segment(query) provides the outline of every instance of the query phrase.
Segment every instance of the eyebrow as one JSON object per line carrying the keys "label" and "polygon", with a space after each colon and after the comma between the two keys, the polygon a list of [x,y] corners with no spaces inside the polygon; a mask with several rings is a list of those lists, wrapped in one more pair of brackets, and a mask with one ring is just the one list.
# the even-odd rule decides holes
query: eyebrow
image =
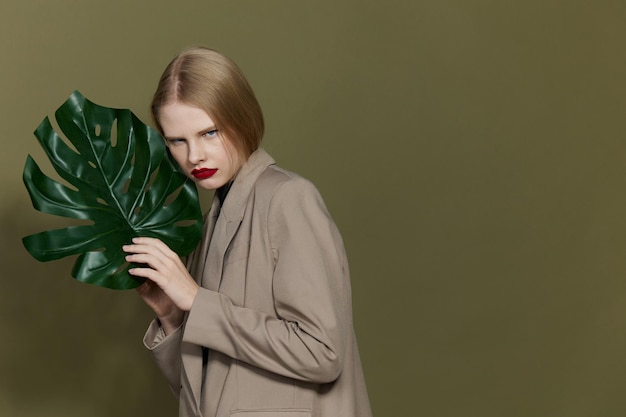
{"label": "eyebrow", "polygon": [[[218,130],[215,124],[210,126],[204,129],[199,130],[197,133],[197,135],[201,135],[207,132],[209,132],[214,130]],[[184,139],[183,137],[177,136],[169,136],[163,135],[163,137],[167,140],[173,140]]]}
{"label": "eyebrow", "polygon": [[199,134],[204,134],[204,133],[212,131],[217,130],[217,129],[216,125],[211,125],[211,126],[205,129],[200,130],[198,133]]}

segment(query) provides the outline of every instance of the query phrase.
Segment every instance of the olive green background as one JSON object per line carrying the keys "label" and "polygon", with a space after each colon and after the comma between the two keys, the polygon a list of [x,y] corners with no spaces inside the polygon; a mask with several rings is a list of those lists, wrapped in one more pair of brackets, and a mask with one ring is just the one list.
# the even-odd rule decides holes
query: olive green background
{"label": "olive green background", "polygon": [[217,48],[238,62],[254,86],[266,114],[268,128],[264,145],[282,165],[315,181],[343,233],[352,268],[355,322],[374,413],[378,416],[486,417],[623,416],[626,412],[626,142],[624,133],[626,102],[626,3],[618,0],[393,0],[389,1],[303,0],[172,1],[156,0],[4,0],[0,5],[0,84],[1,168],[0,412],[2,416],[100,417],[175,416],[177,406],[140,341],[151,314],[133,291],[117,292],[81,284],[69,278],[71,259],[41,265],[24,251],[20,237],[67,223],[32,210],[20,176],[28,153],[46,168],[46,160],[32,133],[44,116],[50,115],[76,88],[97,104],[131,109],[147,122],[150,96],[164,66],[181,48],[198,43]]}

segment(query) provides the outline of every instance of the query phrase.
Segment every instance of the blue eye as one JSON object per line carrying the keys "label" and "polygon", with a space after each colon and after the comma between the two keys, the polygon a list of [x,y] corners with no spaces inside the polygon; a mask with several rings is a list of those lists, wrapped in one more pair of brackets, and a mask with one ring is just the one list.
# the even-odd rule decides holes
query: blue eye
{"label": "blue eye", "polygon": [[218,131],[218,129],[213,129],[204,133],[203,136],[209,137],[213,137],[217,135]]}

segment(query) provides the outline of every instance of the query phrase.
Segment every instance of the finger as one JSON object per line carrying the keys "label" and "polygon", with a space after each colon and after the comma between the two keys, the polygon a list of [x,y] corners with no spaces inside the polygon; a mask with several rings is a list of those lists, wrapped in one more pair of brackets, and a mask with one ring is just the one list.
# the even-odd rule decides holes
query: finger
{"label": "finger", "polygon": [[[163,273],[162,275],[156,270],[152,268],[129,268],[128,273],[134,276],[148,279],[153,283],[159,286],[163,283],[164,279]],[[139,292],[144,294],[150,292],[153,288],[147,287],[139,291]]]}
{"label": "finger", "polygon": [[[166,266],[163,262],[163,257],[147,253],[133,253],[135,254],[126,255],[125,260],[130,263],[148,265],[151,269],[160,270],[165,270]],[[142,269],[148,269],[147,267]]]}
{"label": "finger", "polygon": [[134,238],[139,242],[132,244],[122,246],[122,250],[127,253],[136,254],[149,254],[160,259],[169,259],[175,262],[180,259],[176,253],[172,251],[169,247],[158,239],[148,238]]}
{"label": "finger", "polygon": [[139,236],[141,237],[136,237],[132,238],[132,242],[138,244],[156,244],[156,242],[160,242],[160,239],[149,237],[145,237]]}
{"label": "finger", "polygon": [[122,250],[128,253],[148,253],[152,254],[156,256],[165,256],[166,253],[163,250],[163,249],[157,246],[148,244],[131,244],[129,245],[123,245]]}
{"label": "finger", "polygon": [[152,289],[152,285],[153,285],[152,281],[148,280],[145,280],[140,286],[136,288],[136,290],[141,296],[148,294]]}
{"label": "finger", "polygon": [[163,253],[173,253],[173,251],[162,241],[160,239],[147,237],[136,237],[132,239],[132,243],[138,245],[144,245],[147,247],[153,248]]}

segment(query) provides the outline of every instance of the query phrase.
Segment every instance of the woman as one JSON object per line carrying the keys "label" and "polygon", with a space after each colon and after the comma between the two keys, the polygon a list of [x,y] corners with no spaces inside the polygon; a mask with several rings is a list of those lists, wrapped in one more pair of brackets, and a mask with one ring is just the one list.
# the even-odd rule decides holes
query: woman
{"label": "woman", "polygon": [[187,260],[187,266],[160,240],[140,237],[125,247],[128,262],[148,264],[149,268],[133,268],[130,274],[148,279],[137,291],[158,317],[148,327],[144,341],[180,402],[180,416],[267,416],[298,417],[313,416],[368,417],[371,413],[353,329],[348,264],[340,235],[315,187],[302,177],[277,167],[271,157],[259,147],[264,127],[262,112],[252,90],[240,70],[232,61],[209,48],[193,48],[182,53],[169,64],[161,78],[152,103],[152,113],[173,157],[184,172],[202,189],[216,190],[211,209],[206,217],[203,240]]}

